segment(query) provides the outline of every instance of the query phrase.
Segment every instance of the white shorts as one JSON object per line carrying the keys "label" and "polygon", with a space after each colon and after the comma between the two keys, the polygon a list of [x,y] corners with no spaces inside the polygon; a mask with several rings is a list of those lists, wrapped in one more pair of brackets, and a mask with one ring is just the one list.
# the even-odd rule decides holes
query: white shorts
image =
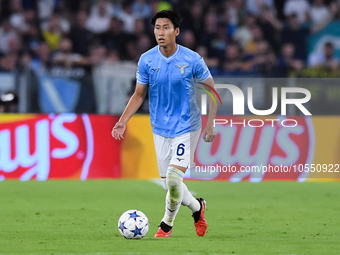
{"label": "white shorts", "polygon": [[164,137],[153,133],[154,142],[160,176],[161,177],[166,177],[167,169],[170,164],[179,166],[187,168],[190,167],[190,168],[195,166],[194,159],[194,153],[196,149],[201,132],[201,130],[198,131],[186,133],[177,137],[171,138]]}

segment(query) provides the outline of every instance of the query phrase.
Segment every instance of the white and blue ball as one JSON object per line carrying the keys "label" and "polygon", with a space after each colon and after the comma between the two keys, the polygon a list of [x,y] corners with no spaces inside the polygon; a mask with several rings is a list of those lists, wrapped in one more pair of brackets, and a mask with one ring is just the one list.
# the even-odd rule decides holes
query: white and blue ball
{"label": "white and blue ball", "polygon": [[127,239],[140,239],[144,237],[147,233],[149,229],[149,223],[148,219],[144,213],[140,211],[136,210],[129,210],[125,212],[124,212],[119,219],[118,224],[118,228],[121,235]]}

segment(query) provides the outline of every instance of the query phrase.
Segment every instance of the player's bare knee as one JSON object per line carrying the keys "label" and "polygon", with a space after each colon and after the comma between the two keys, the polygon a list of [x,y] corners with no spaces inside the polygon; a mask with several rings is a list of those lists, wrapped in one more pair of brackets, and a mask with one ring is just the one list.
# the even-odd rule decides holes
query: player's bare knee
{"label": "player's bare knee", "polygon": [[174,164],[170,164],[169,167],[172,167],[177,169],[178,170],[183,171],[181,172],[185,173],[187,169],[186,167],[179,166]]}

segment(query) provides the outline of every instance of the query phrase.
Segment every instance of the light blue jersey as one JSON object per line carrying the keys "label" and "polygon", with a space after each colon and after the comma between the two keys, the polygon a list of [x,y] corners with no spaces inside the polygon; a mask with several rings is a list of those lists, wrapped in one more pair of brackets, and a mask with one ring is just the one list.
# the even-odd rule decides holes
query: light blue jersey
{"label": "light blue jersey", "polygon": [[211,75],[202,57],[197,53],[187,48],[177,44],[176,52],[168,58],[163,55],[160,51],[160,47],[157,46],[142,54],[138,63],[137,78],[138,83],[144,85],[149,85],[149,105],[151,122],[153,133],[166,137],[176,137],[191,131],[198,131],[201,127],[201,113],[196,101],[195,85],[193,81],[194,78],[201,82],[206,81]]}

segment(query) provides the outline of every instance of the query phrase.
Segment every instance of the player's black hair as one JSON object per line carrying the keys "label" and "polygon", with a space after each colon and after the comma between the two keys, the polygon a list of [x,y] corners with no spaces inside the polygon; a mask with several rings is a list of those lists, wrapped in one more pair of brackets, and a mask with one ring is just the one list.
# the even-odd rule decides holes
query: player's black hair
{"label": "player's black hair", "polygon": [[176,12],[172,10],[163,10],[161,11],[156,13],[152,19],[151,24],[154,25],[155,25],[156,20],[159,18],[168,18],[173,24],[175,29],[179,27],[180,27],[182,20],[181,16]]}
{"label": "player's black hair", "polygon": [[334,48],[333,43],[331,42],[326,42],[324,46],[326,48]]}

